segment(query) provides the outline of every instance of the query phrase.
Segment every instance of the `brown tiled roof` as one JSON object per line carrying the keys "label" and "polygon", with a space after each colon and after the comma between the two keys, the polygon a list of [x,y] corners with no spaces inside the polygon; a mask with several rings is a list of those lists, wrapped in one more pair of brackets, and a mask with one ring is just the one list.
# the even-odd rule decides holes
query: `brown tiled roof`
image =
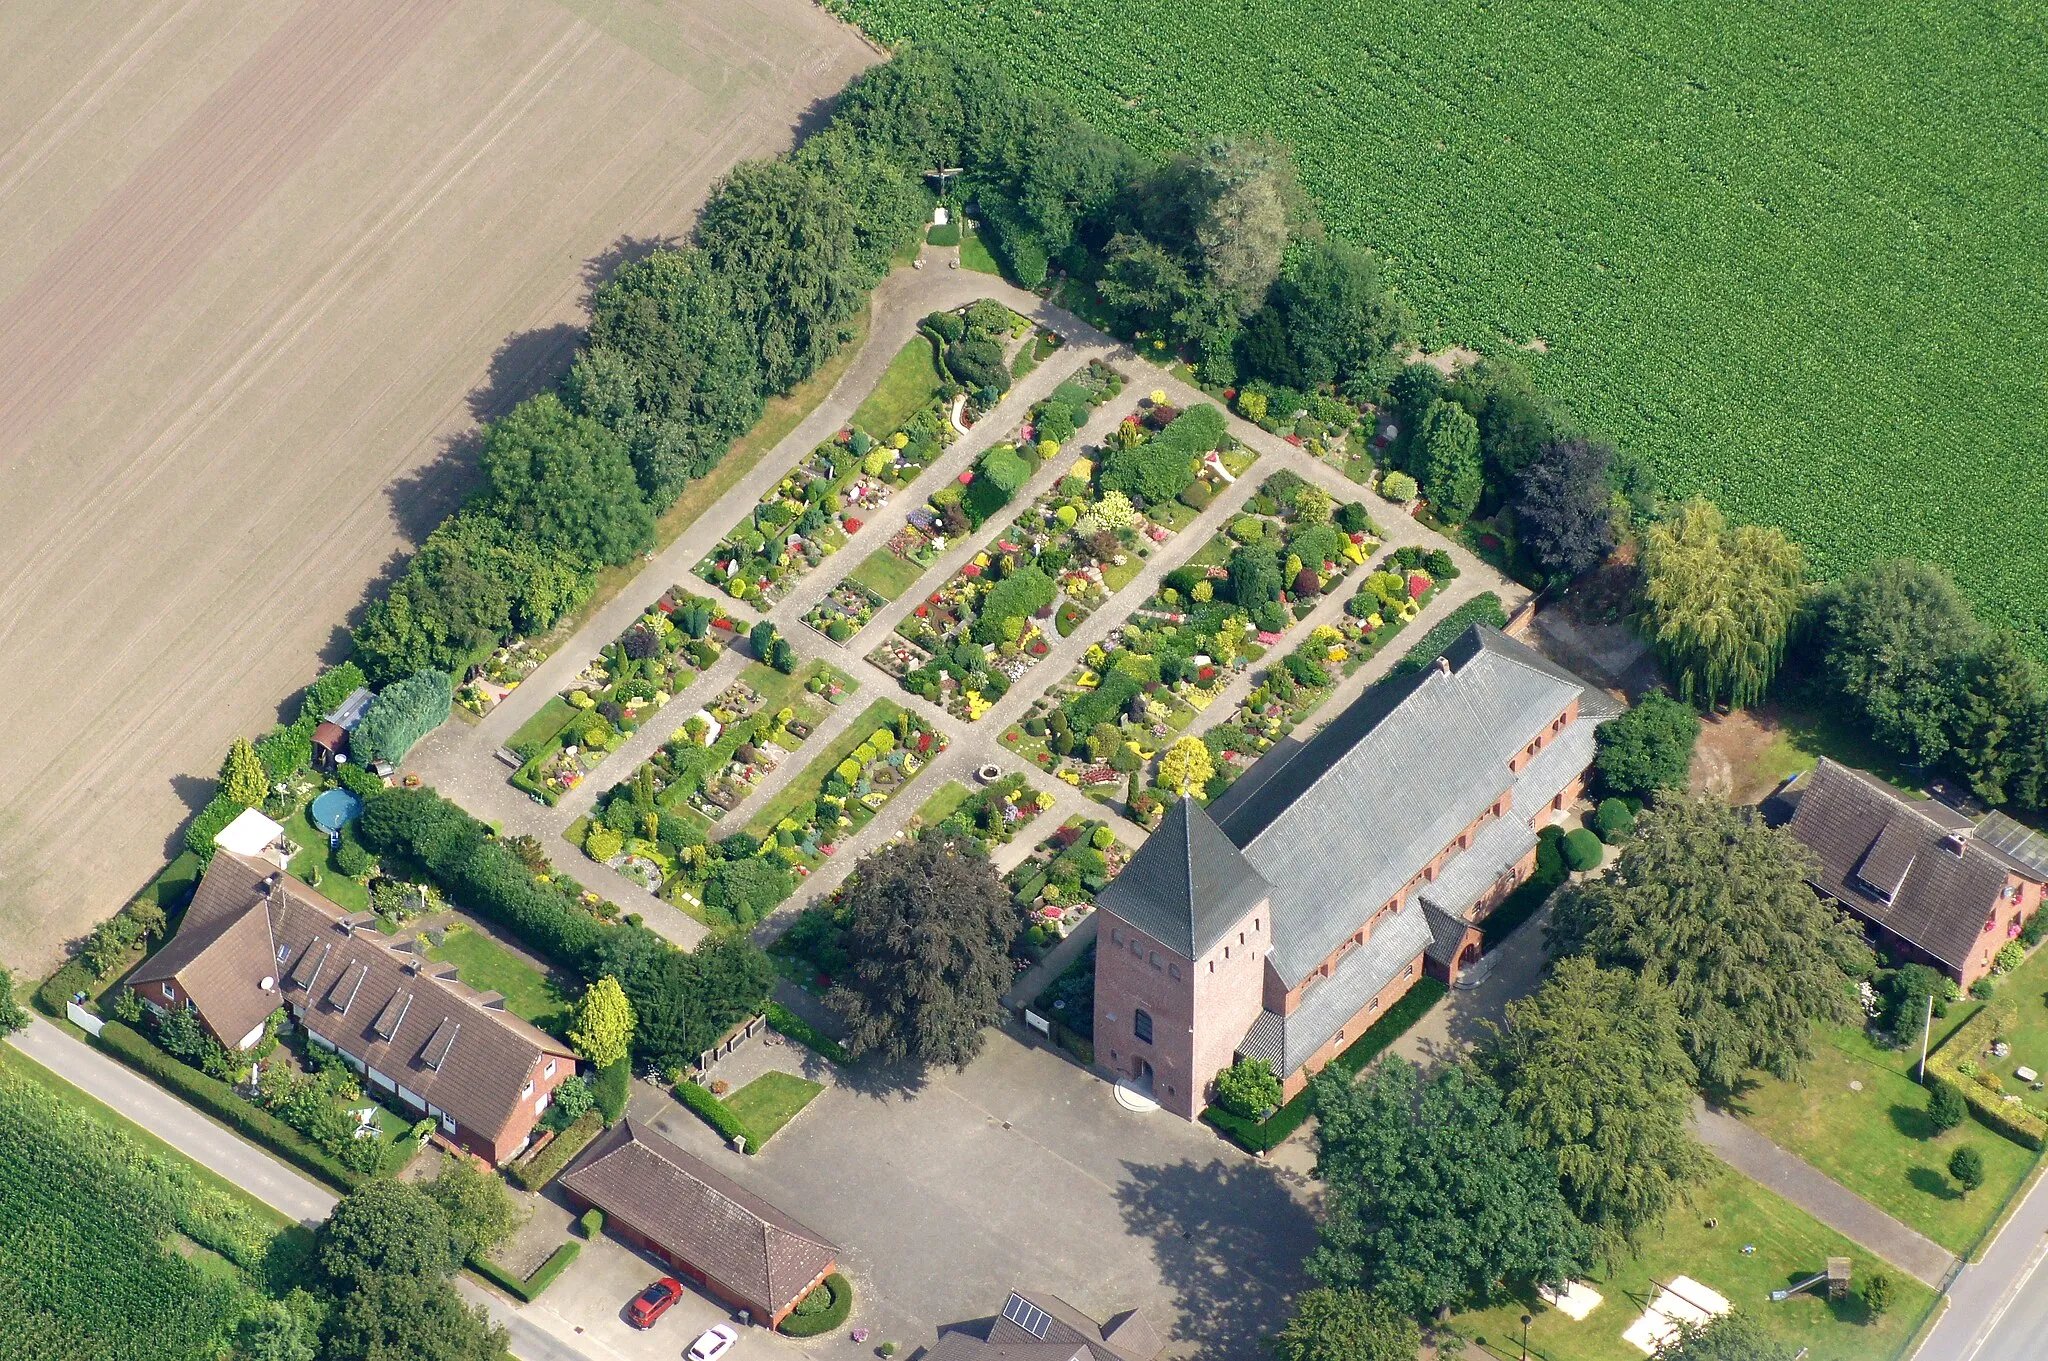
{"label": "brown tiled roof", "polygon": [[1934,802],[1911,797],[1864,773],[1824,758],[1804,784],[1789,829],[1820,861],[1812,881],[1816,888],[1862,917],[1950,965],[1961,969],[1979,940],[2010,874],[2034,880],[2039,874],[1969,835],[1969,820]]}
{"label": "brown tiled roof", "polygon": [[[223,850],[215,854],[178,934],[136,975],[138,981],[174,975],[214,1032],[232,1044],[283,1001],[297,1007],[301,1025],[435,1105],[468,1128],[493,1137],[506,1131],[526,1094],[523,1089],[536,1064],[549,1054],[573,1065],[571,1049],[457,981],[451,968],[424,963],[412,937],[388,938],[299,881],[264,862]],[[272,977],[275,991],[263,993],[260,982]]]}
{"label": "brown tiled roof", "polygon": [[707,1164],[629,1118],[618,1123],[582,1154],[561,1180],[565,1189],[627,1223],[702,1271],[728,1295],[764,1303],[776,1312],[792,1304],[836,1258],[838,1250],[829,1240],[713,1170]]}
{"label": "brown tiled roof", "polygon": [[936,1345],[924,1354],[924,1361],[1097,1361],[1094,1351],[1085,1344],[1023,1343],[999,1343],[982,1340],[969,1333],[955,1330],[941,1334]]}

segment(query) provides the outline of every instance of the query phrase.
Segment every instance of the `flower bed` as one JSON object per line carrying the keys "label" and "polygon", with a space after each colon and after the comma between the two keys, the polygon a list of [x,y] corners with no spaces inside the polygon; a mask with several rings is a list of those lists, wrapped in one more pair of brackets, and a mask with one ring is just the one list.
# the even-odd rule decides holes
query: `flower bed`
{"label": "flower bed", "polygon": [[929,825],[940,834],[975,841],[986,850],[1012,841],[1020,831],[1053,806],[1052,796],[1032,789],[1026,777],[1013,774],[965,795],[941,817],[933,819]]}
{"label": "flower bed", "polygon": [[843,493],[861,489],[877,505],[887,500],[888,487],[864,475],[850,447],[829,441],[766,493],[747,516],[695,567],[697,577],[763,609],[781,600],[805,575],[846,542],[845,518],[858,513],[844,509]]}
{"label": "flower bed", "polygon": [[803,615],[803,622],[833,642],[845,642],[866,625],[884,602],[879,595],[857,582],[846,578],[835,586]]}
{"label": "flower bed", "polygon": [[665,593],[579,674],[562,696],[568,707],[551,736],[522,730],[511,746],[525,761],[510,782],[550,805],[581,783],[631,733],[717,660],[723,648],[717,640],[732,635],[723,607],[676,588]]}
{"label": "flower bed", "polygon": [[474,669],[466,682],[457,688],[454,698],[458,706],[479,717],[487,714],[524,681],[551,654],[526,639],[516,639],[500,647],[483,663]]}
{"label": "flower bed", "polygon": [[1036,847],[1026,859],[1006,874],[1004,879],[1025,922],[1014,949],[1020,957],[1034,961],[1093,912],[1092,898],[1127,865],[1131,850],[1118,842],[1105,823],[1071,818]]}

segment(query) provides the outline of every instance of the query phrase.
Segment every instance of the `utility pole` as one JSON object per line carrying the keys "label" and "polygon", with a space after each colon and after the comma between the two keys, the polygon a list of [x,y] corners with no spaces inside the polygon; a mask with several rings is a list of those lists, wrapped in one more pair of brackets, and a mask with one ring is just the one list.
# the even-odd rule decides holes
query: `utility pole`
{"label": "utility pole", "polygon": [[1923,1051],[1920,1067],[1920,1081],[1923,1086],[1925,1082],[1929,1043],[1931,1036],[1931,1021],[1933,997],[1931,991],[1927,998],[1926,1013],[1923,1031]]}

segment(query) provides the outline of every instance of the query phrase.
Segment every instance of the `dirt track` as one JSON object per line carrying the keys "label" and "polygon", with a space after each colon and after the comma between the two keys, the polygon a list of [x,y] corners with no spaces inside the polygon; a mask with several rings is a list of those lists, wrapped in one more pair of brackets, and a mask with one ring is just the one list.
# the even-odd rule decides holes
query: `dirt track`
{"label": "dirt track", "polygon": [[618,254],[685,231],[706,190],[734,160],[787,146],[794,124],[874,56],[855,35],[803,0],[702,5],[678,0],[310,0],[293,7],[262,0],[17,0],[0,37],[0,349],[0,689],[11,701],[0,713],[0,959],[37,970],[153,873],[232,735],[258,732],[343,641],[339,625],[466,486],[474,422],[533,390],[566,362],[591,272]]}

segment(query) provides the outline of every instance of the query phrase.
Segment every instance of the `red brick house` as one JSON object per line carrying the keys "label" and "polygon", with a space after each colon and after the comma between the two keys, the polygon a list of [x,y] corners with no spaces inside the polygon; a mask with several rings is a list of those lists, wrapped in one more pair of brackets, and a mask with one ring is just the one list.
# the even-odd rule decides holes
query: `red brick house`
{"label": "red brick house", "polygon": [[754,1322],[774,1328],[835,1268],[838,1249],[831,1242],[727,1178],[659,1134],[628,1117],[584,1149],[558,1183],[578,1208],[602,1210],[608,1231],[670,1265],[679,1276],[733,1308],[746,1308]]}
{"label": "red brick house", "polygon": [[1200,1111],[1216,1073],[1242,1056],[1268,1059],[1290,1098],[1428,971],[1450,982],[1479,955],[1478,923],[1533,870],[1537,830],[1576,803],[1594,752],[1594,728],[1621,710],[1610,697],[1498,630],[1475,626],[1430,669],[1374,688],[1305,743],[1283,743],[1252,768],[1210,810],[1184,798],[1099,898],[1094,1043],[1099,1064],[1150,1089],[1165,1108],[1190,1119]]}
{"label": "red brick house", "polygon": [[175,936],[131,976],[131,988],[155,1011],[190,1006],[211,1034],[233,1050],[256,1045],[271,1013],[284,1006],[312,1043],[337,1052],[364,1076],[366,1088],[422,1117],[433,1118],[449,1141],[498,1165],[522,1151],[557,1085],[576,1072],[577,1058],[567,1045],[506,1011],[501,994],[477,992],[458,981],[452,966],[425,963],[415,936],[384,937],[370,914],[350,914],[265,860],[219,850],[199,885]]}
{"label": "red brick house", "polygon": [[1816,890],[1860,920],[1877,943],[1905,961],[1929,964],[1966,989],[1989,972],[1999,951],[2040,907],[2048,870],[2043,868],[2039,835],[1995,815],[1980,828],[1970,817],[1934,800],[1911,796],[1864,772],[1822,758],[1814,771],[1792,782],[1779,797],[1796,807],[1788,829],[1814,854],[1817,864],[1810,882]]}

